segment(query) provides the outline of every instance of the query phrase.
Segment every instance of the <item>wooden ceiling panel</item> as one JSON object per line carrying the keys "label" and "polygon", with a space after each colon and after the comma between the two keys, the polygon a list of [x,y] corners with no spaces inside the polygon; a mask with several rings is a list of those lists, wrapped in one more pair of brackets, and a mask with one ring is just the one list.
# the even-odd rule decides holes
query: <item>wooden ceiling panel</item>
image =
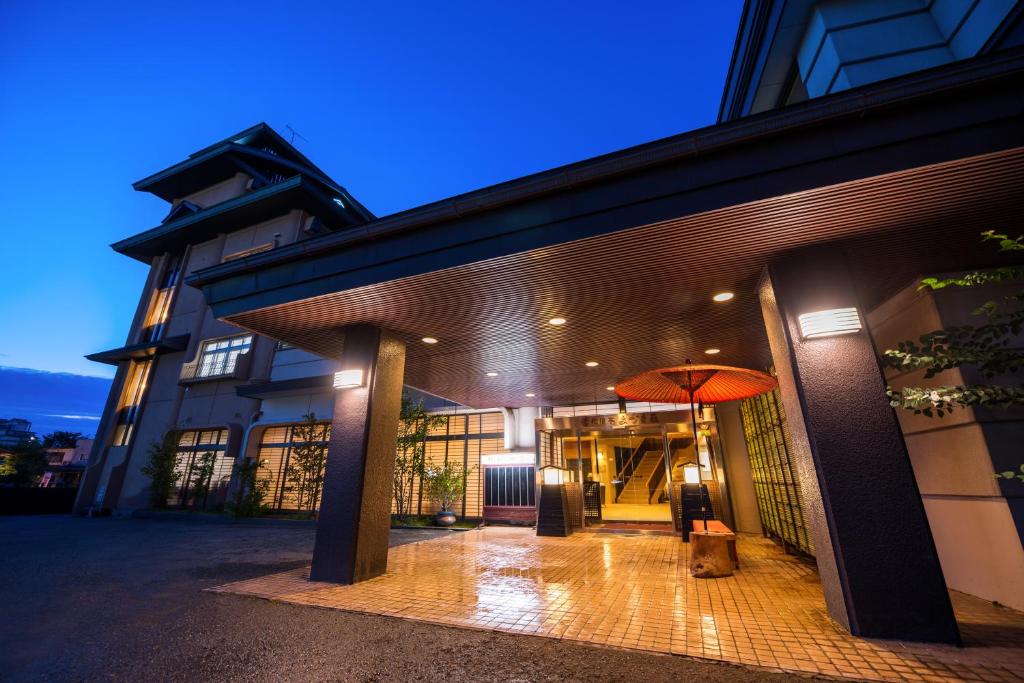
{"label": "wooden ceiling panel", "polygon": [[[1024,197],[1024,150],[1017,149],[768,199],[550,247],[230,316],[230,322],[330,357],[338,357],[343,344],[342,327],[359,322],[380,325],[405,337],[408,343],[406,383],[473,407],[564,404],[613,399],[607,388],[623,378],[653,368],[680,364],[688,359],[764,369],[771,361],[756,295],[756,283],[765,264],[780,253],[812,244],[841,241],[861,288],[860,299],[868,309],[922,273],[981,264],[992,249],[978,250],[978,234],[985,229],[1020,229]],[[736,298],[725,304],[711,302],[713,292],[734,290]],[[565,326],[549,325],[551,317],[567,318]],[[425,335],[440,340],[433,346],[419,341]],[[703,352],[712,346],[722,352],[712,358]]]}

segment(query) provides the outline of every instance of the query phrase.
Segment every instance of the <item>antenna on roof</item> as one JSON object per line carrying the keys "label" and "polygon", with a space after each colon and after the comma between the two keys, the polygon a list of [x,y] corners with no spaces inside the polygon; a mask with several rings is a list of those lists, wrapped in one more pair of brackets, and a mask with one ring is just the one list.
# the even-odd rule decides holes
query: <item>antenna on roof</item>
{"label": "antenna on roof", "polygon": [[291,136],[289,142],[290,144],[294,144],[294,141],[296,137],[304,141],[308,142],[308,140],[296,131],[293,127],[288,124],[284,127],[290,132]]}

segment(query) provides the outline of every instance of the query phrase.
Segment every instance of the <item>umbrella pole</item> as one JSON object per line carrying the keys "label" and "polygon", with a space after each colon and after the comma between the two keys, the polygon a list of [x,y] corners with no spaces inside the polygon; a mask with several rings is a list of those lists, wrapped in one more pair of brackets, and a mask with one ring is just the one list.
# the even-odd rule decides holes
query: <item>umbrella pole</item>
{"label": "umbrella pole", "polygon": [[[706,532],[708,528],[707,523],[707,510],[704,496],[703,485],[699,475],[700,469],[697,424],[695,415],[694,396],[692,378],[692,372],[688,370],[687,375],[688,392],[691,412],[691,420],[696,463],[698,470],[698,490],[700,497],[701,512],[704,530]],[[690,361],[688,359],[685,364],[690,365]]]}

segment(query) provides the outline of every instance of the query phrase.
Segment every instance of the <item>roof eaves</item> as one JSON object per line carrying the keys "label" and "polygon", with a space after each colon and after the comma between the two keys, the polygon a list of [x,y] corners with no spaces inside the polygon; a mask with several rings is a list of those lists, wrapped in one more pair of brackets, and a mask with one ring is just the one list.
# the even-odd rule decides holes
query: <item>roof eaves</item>
{"label": "roof eaves", "polygon": [[189,285],[199,287],[216,280],[347,246],[356,242],[402,232],[472,213],[488,210],[688,157],[703,157],[715,151],[843,117],[921,97],[936,95],[951,88],[977,84],[1024,70],[1024,48],[1017,48],[988,56],[964,60],[788,106],[702,128],[511,180],[379,218],[373,222],[334,232],[228,263],[211,266],[191,274],[187,279]]}
{"label": "roof eaves", "polygon": [[243,206],[263,200],[276,194],[296,188],[303,184],[303,178],[300,174],[286,180],[217,204],[201,211],[171,222],[147,230],[109,245],[113,249],[120,252],[161,235],[166,234],[213,217],[229,212]]}
{"label": "roof eaves", "polygon": [[137,191],[148,191],[147,188],[160,181],[193,167],[201,164],[222,154],[231,149],[230,143],[218,143],[218,145],[209,147],[201,156],[191,156],[187,159],[164,169],[147,177],[132,183],[132,187]]}

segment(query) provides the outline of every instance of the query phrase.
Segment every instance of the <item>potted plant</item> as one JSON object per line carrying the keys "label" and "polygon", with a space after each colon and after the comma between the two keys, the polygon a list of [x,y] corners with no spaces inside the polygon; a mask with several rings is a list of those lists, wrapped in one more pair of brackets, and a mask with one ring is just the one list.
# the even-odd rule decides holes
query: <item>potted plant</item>
{"label": "potted plant", "polygon": [[443,466],[426,468],[423,475],[424,491],[429,499],[440,504],[441,510],[436,514],[435,521],[438,526],[451,527],[456,521],[456,516],[452,509],[454,503],[461,499],[465,493],[468,476],[472,469],[466,470],[459,465],[446,462]]}

